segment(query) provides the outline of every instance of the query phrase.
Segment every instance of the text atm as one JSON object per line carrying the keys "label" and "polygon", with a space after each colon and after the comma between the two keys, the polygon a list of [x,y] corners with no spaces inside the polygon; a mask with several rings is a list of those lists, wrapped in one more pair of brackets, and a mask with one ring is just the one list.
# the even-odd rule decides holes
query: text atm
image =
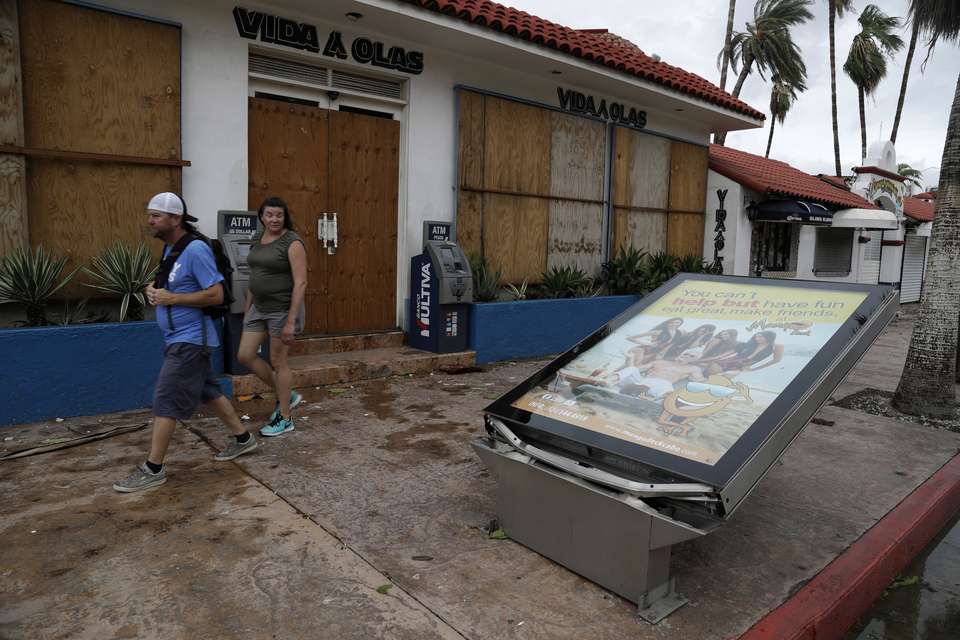
{"label": "text atm", "polygon": [[452,240],[451,225],[447,222],[424,222],[424,252],[412,258],[411,269],[410,326],[407,340],[411,347],[437,352],[453,352],[467,350],[469,338],[468,317],[468,303],[473,302],[473,281],[469,261],[461,248]]}
{"label": "text atm", "polygon": [[[243,315],[246,295],[249,284],[250,271],[247,260],[251,245],[260,229],[258,214],[252,211],[242,211],[220,210],[218,214],[218,237],[233,268],[231,290],[234,300],[230,307],[230,312],[225,319],[225,372],[235,375],[245,374],[250,371],[238,362],[236,357],[242,331]],[[266,345],[261,348],[260,355],[264,358],[268,357]]]}

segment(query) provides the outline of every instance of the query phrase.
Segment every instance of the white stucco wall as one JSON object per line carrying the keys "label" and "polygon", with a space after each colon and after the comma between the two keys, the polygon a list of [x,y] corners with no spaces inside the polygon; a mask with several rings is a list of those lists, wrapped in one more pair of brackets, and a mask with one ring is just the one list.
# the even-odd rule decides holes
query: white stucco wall
{"label": "white stucco wall", "polygon": [[[726,212],[724,240],[724,249],[717,254],[723,258],[724,275],[747,275],[749,258],[750,224],[743,212],[743,189],[740,184],[710,169],[708,175],[706,201],[703,258],[712,263],[714,259],[714,245],[716,233],[717,210],[720,206],[719,190],[726,190],[723,207]],[[746,242],[741,241],[744,233],[746,233]]]}
{"label": "white stucco wall", "polygon": [[[320,2],[312,12],[246,2],[243,7],[313,24],[318,28],[322,44],[330,30],[340,31],[347,46],[355,37],[364,36],[424,53],[424,72],[420,75],[386,72],[406,82],[407,105],[402,109],[398,245],[398,319],[406,292],[410,257],[420,252],[422,220],[452,220],[455,211],[457,118],[454,86],[466,85],[519,98],[558,106],[557,85],[647,110],[647,130],[706,145],[709,138],[709,125],[669,112],[645,107],[644,90],[624,83],[622,94],[603,93],[549,75],[526,73],[520,68],[491,64],[475,56],[465,58],[454,51],[437,49],[421,42],[410,42],[394,34],[365,30],[362,22],[348,22],[340,10],[325,16],[326,3]],[[247,53],[251,46],[269,48],[332,67],[339,66],[361,73],[371,71],[369,66],[242,38],[238,34],[231,11],[237,3],[225,0],[155,2],[151,0],[100,0],[101,6],[182,24],[182,128],[183,158],[192,162],[183,171],[183,194],[204,233],[215,234],[217,209],[247,209],[247,102],[248,90]],[[503,56],[503,44],[492,43],[499,57]]]}

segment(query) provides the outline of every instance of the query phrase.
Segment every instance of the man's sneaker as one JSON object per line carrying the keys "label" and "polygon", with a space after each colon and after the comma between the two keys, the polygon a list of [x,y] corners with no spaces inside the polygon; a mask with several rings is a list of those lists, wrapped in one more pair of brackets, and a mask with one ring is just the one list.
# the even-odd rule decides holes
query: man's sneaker
{"label": "man's sneaker", "polygon": [[[303,400],[301,394],[294,390],[291,393],[290,410],[292,413],[293,408],[300,404]],[[273,425],[281,416],[279,402],[277,402],[274,411],[269,417],[267,422],[267,426]]]}
{"label": "man's sneaker", "polygon": [[163,484],[167,479],[164,469],[157,473],[151,472],[145,463],[141,463],[132,474],[123,480],[114,484],[113,487],[116,491],[127,493],[139,491]]}
{"label": "man's sneaker", "polygon": [[260,429],[261,435],[269,437],[282,435],[284,433],[292,431],[295,429],[292,418],[286,419],[280,417],[270,424],[266,425]]}
{"label": "man's sneaker", "polygon": [[234,437],[229,445],[223,450],[218,453],[214,456],[214,461],[229,461],[239,456],[252,451],[256,449],[258,445],[255,437],[251,434],[248,440],[244,443],[238,443]]}

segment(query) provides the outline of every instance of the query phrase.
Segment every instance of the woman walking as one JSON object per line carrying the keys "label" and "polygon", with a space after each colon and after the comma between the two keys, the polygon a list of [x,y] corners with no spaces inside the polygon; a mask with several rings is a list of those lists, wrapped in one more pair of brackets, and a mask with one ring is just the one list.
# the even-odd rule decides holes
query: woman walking
{"label": "woman walking", "polygon": [[[296,335],[302,331],[304,320],[304,296],[307,284],[307,266],[305,245],[299,235],[293,231],[291,217],[286,203],[278,197],[269,197],[261,205],[258,214],[263,230],[252,242],[248,256],[248,264],[250,269],[249,286],[246,296],[244,323],[237,358],[261,380],[275,391],[277,404],[267,423],[259,430],[263,436],[277,436],[294,429],[291,411],[302,399],[299,393],[291,389],[292,378],[287,355]],[[259,357],[257,351],[269,332],[270,365]]]}

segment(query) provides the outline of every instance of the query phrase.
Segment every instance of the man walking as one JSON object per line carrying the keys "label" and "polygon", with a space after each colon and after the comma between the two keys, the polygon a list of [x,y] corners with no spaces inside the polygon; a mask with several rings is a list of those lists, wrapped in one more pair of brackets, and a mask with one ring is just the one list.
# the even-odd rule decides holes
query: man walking
{"label": "man walking", "polygon": [[145,289],[147,300],[157,308],[156,317],[165,339],[164,361],[156,385],[153,404],[152,444],[147,460],[125,479],[112,486],[118,492],[133,492],[163,484],[167,477],[162,464],[177,421],[189,418],[201,403],[221,419],[236,437],[229,446],[213,458],[218,461],[227,461],[254,450],[257,446],[256,440],[242,425],[229,400],[222,395],[210,368],[209,349],[220,345],[212,318],[204,314],[203,307],[221,304],[224,294],[222,276],[217,269],[213,253],[207,243],[192,236],[194,229],[190,223],[198,220],[187,213],[183,200],[175,193],[165,192],[152,197],[147,207],[148,222],[153,236],[165,242],[164,256],[157,282]]}

